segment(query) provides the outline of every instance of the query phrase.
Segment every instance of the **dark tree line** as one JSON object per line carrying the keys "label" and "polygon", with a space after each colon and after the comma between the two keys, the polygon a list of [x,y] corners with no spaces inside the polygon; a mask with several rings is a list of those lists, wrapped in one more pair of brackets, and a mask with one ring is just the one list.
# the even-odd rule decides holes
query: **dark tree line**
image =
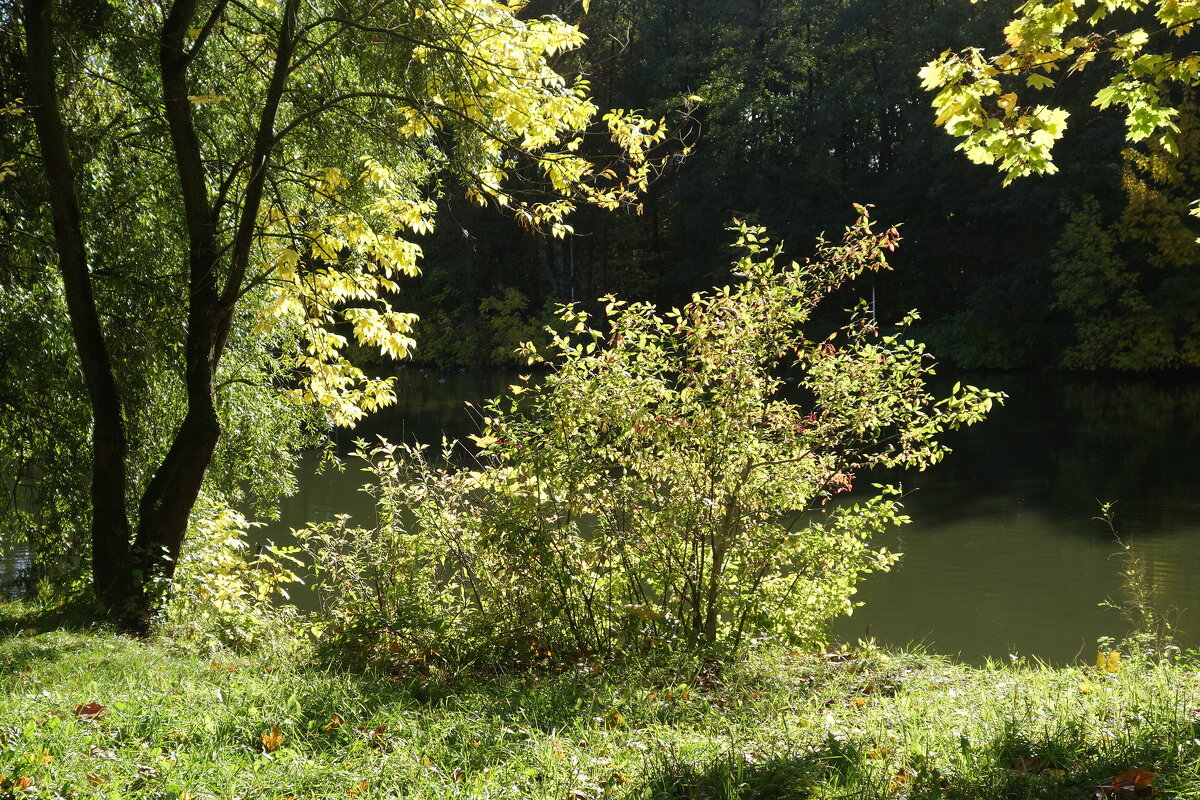
{"label": "dark tree line", "polygon": [[[675,304],[721,276],[733,217],[763,224],[801,253],[820,231],[837,234],[850,218],[851,202],[874,204],[877,218],[902,225],[906,242],[894,261],[896,270],[857,291],[875,297],[881,318],[894,319],[913,307],[923,314],[922,333],[943,360],[974,367],[1157,368],[1189,365],[1190,311],[1177,301],[1197,283],[1186,270],[1161,265],[1164,242],[1138,232],[1129,215],[1166,213],[1177,237],[1194,235],[1185,204],[1137,201],[1129,176],[1136,175],[1147,192],[1160,192],[1164,169],[1137,165],[1151,154],[1126,151],[1120,119],[1089,108],[1084,91],[1072,111],[1073,138],[1061,147],[1058,175],[1001,188],[995,169],[970,163],[954,150],[955,142],[936,127],[916,73],[940,51],[976,43],[994,47],[1012,7],[930,0],[613,0],[596,5],[582,23],[591,40],[569,67],[588,74],[596,100],[605,107],[645,109],[674,123],[676,135],[696,148],[689,158],[671,163],[643,201],[642,215],[582,213],[573,221],[578,235],[569,241],[528,239],[491,216],[463,206],[442,219],[421,279],[407,287],[409,303],[423,316],[417,358],[443,364],[503,364],[519,340],[538,335],[548,303],[593,298],[607,292]],[[1084,207],[1094,211],[1085,221],[1112,237],[1123,264],[1126,287],[1113,287],[1069,261],[1077,249],[1079,215]],[[1157,347],[1110,359],[1096,328],[1157,332]],[[533,11],[578,15],[578,7],[546,0]],[[1187,196],[1190,172],[1164,188],[1176,197]],[[687,118],[678,113],[689,94],[704,98]],[[1094,297],[1097,310],[1079,309],[1078,292]],[[1129,284],[1136,290],[1137,303],[1121,299]]]}

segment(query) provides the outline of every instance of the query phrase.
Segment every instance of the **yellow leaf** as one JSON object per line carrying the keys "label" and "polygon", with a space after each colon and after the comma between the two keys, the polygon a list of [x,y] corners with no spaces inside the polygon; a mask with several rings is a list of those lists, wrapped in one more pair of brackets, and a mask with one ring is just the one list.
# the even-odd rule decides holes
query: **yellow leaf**
{"label": "yellow leaf", "polygon": [[276,725],[272,725],[269,731],[261,733],[260,737],[264,752],[271,753],[277,751],[283,742],[285,737]]}
{"label": "yellow leaf", "polygon": [[1055,84],[1054,80],[1044,75],[1036,73],[1032,73],[1027,76],[1026,81],[1026,85],[1032,88],[1040,89],[1053,88]]}
{"label": "yellow leaf", "polygon": [[26,754],[26,758],[30,763],[37,764],[47,764],[54,760],[54,757],[47,748],[41,748],[35,752],[30,754]]}
{"label": "yellow leaf", "polygon": [[475,442],[476,446],[480,448],[487,448],[499,443],[499,439],[490,435],[481,436],[469,435],[468,438]]}
{"label": "yellow leaf", "polygon": [[590,4],[590,0],[581,0],[582,4],[583,10],[585,14],[589,12]]}
{"label": "yellow leaf", "polygon": [[1017,95],[1014,93],[1008,93],[997,99],[997,105],[1007,114],[1011,114],[1017,105],[1018,99]]}
{"label": "yellow leaf", "polygon": [[1112,674],[1116,674],[1120,672],[1122,667],[1121,662],[1121,654],[1117,651],[1098,651],[1095,668],[1099,671],[1103,671]]}

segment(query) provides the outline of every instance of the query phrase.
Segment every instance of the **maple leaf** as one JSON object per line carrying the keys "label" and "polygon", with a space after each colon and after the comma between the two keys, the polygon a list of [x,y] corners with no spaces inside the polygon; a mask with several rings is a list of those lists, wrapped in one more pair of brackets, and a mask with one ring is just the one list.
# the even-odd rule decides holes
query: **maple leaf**
{"label": "maple leaf", "polygon": [[264,752],[268,753],[272,753],[278,750],[285,738],[276,725],[272,725],[269,731],[263,732],[260,736],[261,741]]}
{"label": "maple leaf", "polygon": [[1122,798],[1149,797],[1154,793],[1153,785],[1157,777],[1155,773],[1150,772],[1142,767],[1138,767],[1122,771],[1110,781],[1094,786],[1087,787],[1094,798],[1118,797]]}

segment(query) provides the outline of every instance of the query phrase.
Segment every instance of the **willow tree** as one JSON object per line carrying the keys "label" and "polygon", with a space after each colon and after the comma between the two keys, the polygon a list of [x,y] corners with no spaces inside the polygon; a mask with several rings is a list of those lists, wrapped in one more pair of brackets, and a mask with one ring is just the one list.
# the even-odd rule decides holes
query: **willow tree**
{"label": "willow tree", "polygon": [[[418,273],[419,235],[431,229],[438,196],[453,187],[481,203],[504,206],[520,224],[561,237],[570,231],[566,216],[581,201],[611,208],[632,200],[651,170],[645,152],[663,136],[658,123],[616,111],[604,117],[615,155],[611,165],[592,163],[576,154],[596,111],[583,81],[568,81],[553,70],[551,57],[583,42],[579,30],[555,17],[523,19],[519,3],[478,0],[180,0],[158,3],[24,0],[20,19],[4,17],[5,37],[21,41],[23,93],[5,100],[5,116],[29,122],[30,147],[3,156],[5,178],[40,175],[47,202],[21,207],[17,227],[53,229],[52,245],[33,262],[56,266],[91,418],[90,523],[92,584],[99,603],[134,629],[141,627],[154,607],[156,582],[171,577],[192,510],[222,436],[222,408],[239,385],[256,382],[279,399],[318,409],[329,423],[346,425],[395,399],[390,380],[369,377],[347,361],[342,350],[352,340],[400,357],[412,349],[411,317],[389,303],[403,276]],[[149,407],[165,410],[141,429],[162,445],[148,448],[131,441],[127,420]],[[170,381],[138,381],[150,353]],[[126,200],[118,210],[110,202],[117,191]],[[165,386],[175,401],[156,396]]]}

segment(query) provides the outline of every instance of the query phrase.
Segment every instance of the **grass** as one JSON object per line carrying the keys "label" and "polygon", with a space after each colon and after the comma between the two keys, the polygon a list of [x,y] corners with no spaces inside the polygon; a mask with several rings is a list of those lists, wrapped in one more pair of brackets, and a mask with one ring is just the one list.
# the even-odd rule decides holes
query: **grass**
{"label": "grass", "polygon": [[0,610],[0,797],[227,798],[659,798],[1084,798],[1106,794],[1101,786],[1126,769],[1141,767],[1154,775],[1153,793],[1163,798],[1200,798],[1200,673],[1195,663],[1127,663],[1117,675],[1087,667],[1057,669],[1026,662],[974,668],[924,654],[867,650],[830,656],[766,650],[716,673],[693,674],[647,665],[603,668],[589,662],[487,679],[434,671],[415,677],[346,671],[282,655],[200,655],[170,641],[137,642],[85,626],[59,626],[47,617],[31,626],[19,606]]}

